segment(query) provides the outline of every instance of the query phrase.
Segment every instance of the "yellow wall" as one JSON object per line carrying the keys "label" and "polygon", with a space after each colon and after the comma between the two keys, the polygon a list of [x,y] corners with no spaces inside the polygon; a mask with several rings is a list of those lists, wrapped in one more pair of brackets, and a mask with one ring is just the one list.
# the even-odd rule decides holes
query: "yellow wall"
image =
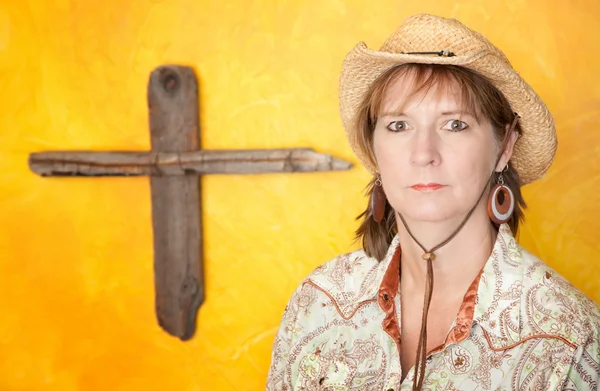
{"label": "yellow wall", "polygon": [[600,303],[600,131],[600,54],[598,47],[600,4],[597,0],[577,1],[316,0],[298,1],[195,0],[1,1],[0,12],[0,287],[0,390],[258,390],[264,387],[271,345],[283,308],[296,284],[318,264],[350,248],[355,216],[363,209],[362,189],[368,177],[362,167],[341,173],[290,175],[207,177],[203,179],[207,298],[199,314],[197,336],[186,344],[167,335],[157,325],[154,314],[149,186],[146,178],[43,179],[30,173],[26,164],[28,152],[52,149],[143,150],[149,147],[145,90],[149,72],[162,63],[194,65],[201,77],[202,141],[205,148],[309,147],[354,161],[338,119],[336,90],[341,58],[359,39],[378,47],[406,15],[426,11],[459,18],[497,43],[548,103],[556,118],[560,140],[558,158],[545,180],[525,188],[530,207],[520,241],[562,273]]}

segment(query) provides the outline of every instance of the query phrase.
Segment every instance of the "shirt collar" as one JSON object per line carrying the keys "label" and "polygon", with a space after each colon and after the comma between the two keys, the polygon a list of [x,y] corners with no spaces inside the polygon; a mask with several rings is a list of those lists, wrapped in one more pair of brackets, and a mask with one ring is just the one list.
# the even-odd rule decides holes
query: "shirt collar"
{"label": "shirt collar", "polygon": [[[465,294],[454,325],[441,348],[452,342],[459,342],[467,338],[474,322],[484,328],[491,344],[499,349],[520,341],[521,293],[523,274],[520,248],[507,224],[502,224],[499,228],[498,234],[491,253],[482,270],[473,281]],[[379,267],[377,288],[366,292],[373,298],[387,294],[391,297],[395,297],[398,292],[400,276],[399,272],[400,248],[398,235],[396,235]],[[500,328],[502,322],[509,322],[513,327]],[[509,329],[509,335],[505,334]]]}
{"label": "shirt collar", "polygon": [[[510,228],[507,224],[502,224],[499,228],[498,234],[490,256],[486,262],[481,274],[477,277],[474,283],[481,277],[486,279],[493,280],[501,276],[495,272],[500,266],[500,260],[514,266],[520,265],[520,253],[517,242],[514,238]],[[372,280],[378,289],[365,290],[365,296],[370,295],[372,299],[383,286],[397,287],[399,283],[399,262],[398,264],[401,251],[399,236],[396,235],[389,246],[385,257],[379,264],[377,268],[377,276]],[[396,268],[390,267],[395,265]],[[513,278],[518,276],[512,275]],[[484,294],[487,292],[479,292]]]}

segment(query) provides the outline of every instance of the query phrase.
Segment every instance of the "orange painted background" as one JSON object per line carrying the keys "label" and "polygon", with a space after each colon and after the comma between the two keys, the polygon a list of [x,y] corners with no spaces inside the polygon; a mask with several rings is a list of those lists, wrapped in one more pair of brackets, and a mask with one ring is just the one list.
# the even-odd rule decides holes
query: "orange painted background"
{"label": "orange painted background", "polygon": [[185,344],[161,331],[154,317],[149,184],[147,178],[39,178],[27,169],[29,152],[57,149],[149,149],[146,91],[148,75],[158,64],[174,63],[194,66],[200,78],[203,148],[244,148],[309,147],[355,161],[346,142],[337,111],[337,78],[343,56],[359,39],[376,48],[410,13],[427,12],[456,17],[488,36],[507,53],[514,65],[547,102],[558,124],[559,154],[545,179],[524,188],[530,206],[520,238],[523,245],[540,256],[596,301],[600,302],[600,87],[600,51],[596,48],[600,30],[600,4],[596,1],[488,1],[400,0],[212,1],[186,0],[23,1],[1,0],[0,5],[0,231],[0,390],[263,390],[274,335],[287,300],[303,276],[319,264],[353,247],[354,218],[366,205],[361,191],[369,178],[362,167],[339,173],[249,176],[213,176],[202,178],[205,237],[206,301],[200,310],[196,337]]}

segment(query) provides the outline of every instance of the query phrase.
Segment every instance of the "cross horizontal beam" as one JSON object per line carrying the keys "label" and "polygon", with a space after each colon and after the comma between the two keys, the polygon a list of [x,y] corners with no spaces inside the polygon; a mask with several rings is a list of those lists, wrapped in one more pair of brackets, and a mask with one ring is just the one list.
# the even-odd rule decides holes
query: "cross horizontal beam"
{"label": "cross horizontal beam", "polygon": [[286,172],[309,172],[347,170],[352,167],[352,163],[317,152],[309,148],[293,148],[287,149],[223,150],[200,150],[188,152],[151,152],[113,151],[108,152],[88,151],[60,151],[30,153],[29,164],[31,170],[41,176],[164,176],[216,174],[252,174]]}

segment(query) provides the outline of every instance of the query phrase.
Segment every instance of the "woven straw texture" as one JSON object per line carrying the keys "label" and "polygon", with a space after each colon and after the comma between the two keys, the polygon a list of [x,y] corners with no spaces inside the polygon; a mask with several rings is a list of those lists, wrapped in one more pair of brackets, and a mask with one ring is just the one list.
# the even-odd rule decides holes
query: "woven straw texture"
{"label": "woven straw texture", "polygon": [[[379,51],[369,50],[363,41],[353,48],[343,61],[339,90],[341,118],[351,146],[359,159],[371,173],[375,173],[376,169],[373,162],[359,150],[356,131],[353,125],[357,109],[371,85],[380,75],[393,66],[405,63],[446,64],[468,67],[487,77],[507,98],[515,112],[519,114],[522,133],[515,146],[511,162],[519,174],[524,184],[532,182],[542,177],[553,161],[557,146],[556,132],[553,119],[544,102],[513,68],[504,54],[484,37],[456,20],[425,14],[421,14],[406,19],[394,34],[387,39]],[[441,50],[447,50],[454,53],[453,57],[431,55],[403,54],[411,52],[437,52]]]}

